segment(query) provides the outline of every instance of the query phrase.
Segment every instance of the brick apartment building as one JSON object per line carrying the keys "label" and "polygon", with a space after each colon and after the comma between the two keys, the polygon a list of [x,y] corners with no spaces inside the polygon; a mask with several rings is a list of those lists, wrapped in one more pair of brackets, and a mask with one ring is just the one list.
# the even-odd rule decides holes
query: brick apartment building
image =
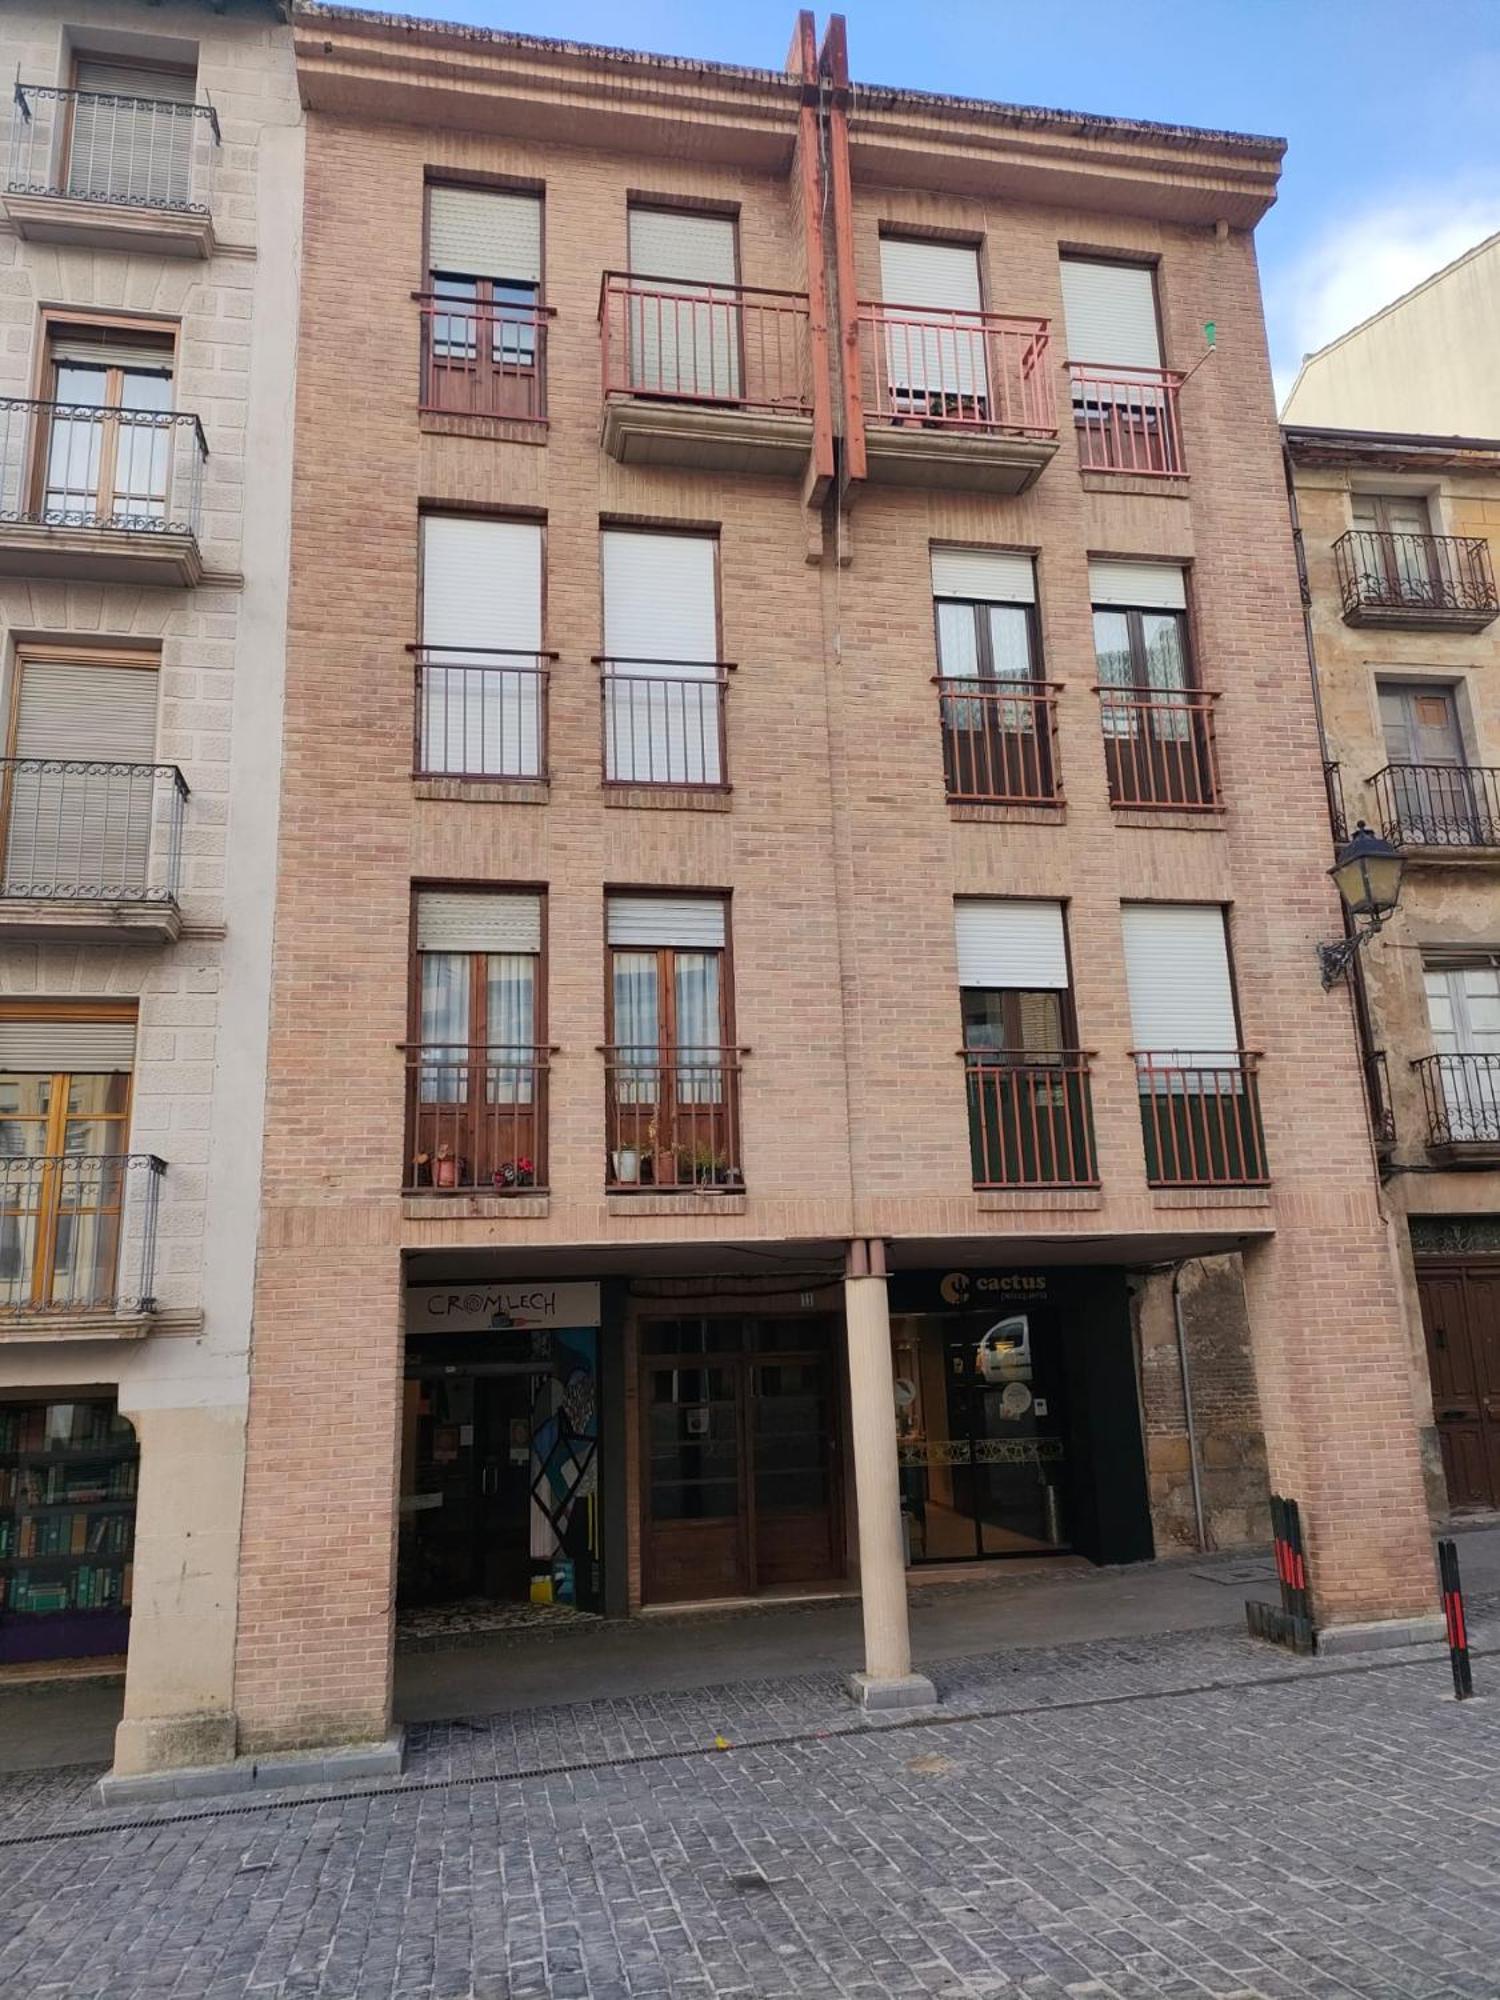
{"label": "brick apartment building", "polygon": [[0,1670],[7,1678],[59,1659],[128,1657],[116,1762],[121,1773],[232,1756],[236,1591],[267,1027],[291,478],[285,439],[295,345],[301,122],[288,25],[265,0],[141,7],[114,0],[14,0],[0,12],[0,68],[15,81],[0,142],[0,1036]]}
{"label": "brick apartment building", "polygon": [[1108,1562],[1193,1543],[1194,1500],[1221,1543],[1261,1534],[1266,1481],[1302,1501],[1321,1622],[1340,1627],[1428,1613],[1433,1598],[1412,1378],[1346,999],[1321,993],[1315,945],[1340,931],[1251,234],[1275,195],[1277,142],[849,84],[842,24],[799,19],[785,71],[737,69],[307,5],[292,16],[308,151],[276,944],[235,1691],[241,1748],[379,1737],[388,1727],[397,1609],[550,1599],[599,1613],[861,1582],[869,1701],[913,1699],[903,1587],[908,1566],[1070,1550]]}

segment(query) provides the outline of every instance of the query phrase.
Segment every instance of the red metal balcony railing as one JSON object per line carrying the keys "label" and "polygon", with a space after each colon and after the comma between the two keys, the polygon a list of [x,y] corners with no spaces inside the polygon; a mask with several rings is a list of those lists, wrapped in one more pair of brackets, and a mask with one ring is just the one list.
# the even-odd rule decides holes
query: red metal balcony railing
{"label": "red metal balcony railing", "polygon": [[964,1050],[972,1175],[975,1189],[1084,1187],[1098,1185],[1087,1051],[1060,1051],[1053,1054],[1008,1054],[973,1048]]}
{"label": "red metal balcony railing", "polygon": [[406,1046],[406,1161],[402,1186],[409,1192],[509,1194],[547,1186],[547,1097],[549,1048],[538,1046],[422,1044]]}
{"label": "red metal balcony railing", "polygon": [[1050,328],[1047,319],[866,301],[857,307],[862,393],[867,421],[984,433],[1055,437],[1058,428],[1053,375],[1049,360]]}
{"label": "red metal balcony railing", "polygon": [[1439,1147],[1500,1149],[1500,1054],[1452,1053],[1418,1059],[1412,1065],[1422,1083],[1428,1127],[1428,1145]]}
{"label": "red metal balcony railing", "polygon": [[421,337],[420,407],[426,413],[540,423],[546,420],[546,342],[552,309],[420,293],[413,295],[420,307]]}
{"label": "red metal balcony railing", "polygon": [[1222,804],[1214,730],[1213,706],[1219,698],[1215,692],[1194,688],[1170,689],[1100,684],[1096,689],[1100,700],[1111,803],[1120,808],[1157,808],[1196,811],[1214,810]]}
{"label": "red metal balcony railing", "polygon": [[1500,768],[1429,764],[1390,764],[1368,780],[1376,798],[1376,813],[1384,837],[1398,847],[1456,849],[1500,847]]}
{"label": "red metal balcony railing", "polygon": [[748,1051],[730,1045],[614,1045],[604,1048],[606,1089],[606,1184],[610,1191],[633,1192],[643,1189],[741,1189],[743,1185],[740,1133],[741,1058]]}
{"label": "red metal balcony railing", "polygon": [[622,396],[796,415],[809,414],[813,406],[808,301],[805,294],[745,286],[705,285],[611,271],[603,275],[599,308],[603,398]]}
{"label": "red metal balcony railing", "polygon": [[1477,631],[1494,620],[1500,611],[1488,540],[1481,538],[1391,533],[1354,528],[1333,544],[1344,616],[1350,624],[1448,625]]}
{"label": "red metal balcony railing", "polygon": [[603,778],[606,785],[645,786],[708,791],[727,789],[726,693],[732,662],[665,662],[599,657],[595,661],[601,672]]}
{"label": "red metal balcony railing", "polygon": [[1148,1181],[1151,1186],[1207,1188],[1263,1185],[1269,1180],[1258,1096],[1257,1053],[1246,1051],[1214,1052],[1136,1052],[1132,1052],[1136,1063]]}
{"label": "red metal balcony railing", "polygon": [[547,702],[550,667],[557,655],[477,647],[463,650],[415,647],[414,776],[483,781],[543,779],[547,776]]}
{"label": "red metal balcony railing", "polygon": [[1179,392],[1183,377],[1179,372],[1157,369],[1112,370],[1083,363],[1070,363],[1071,398],[1081,470],[1156,476],[1181,476],[1185,470],[1179,419]]}
{"label": "red metal balcony railing", "polygon": [[1062,799],[1057,749],[1056,696],[1059,684],[968,679],[940,676],[937,680],[947,797],[954,803],[1021,804],[1056,804]]}

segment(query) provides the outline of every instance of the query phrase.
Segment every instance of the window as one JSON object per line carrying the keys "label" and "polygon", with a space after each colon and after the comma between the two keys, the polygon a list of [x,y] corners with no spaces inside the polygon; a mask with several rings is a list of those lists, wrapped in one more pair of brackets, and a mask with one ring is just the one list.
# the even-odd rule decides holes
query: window
{"label": "window", "polygon": [[989,387],[978,251],[973,247],[883,235],[880,242],[882,299],[885,328],[888,412],[894,416],[911,415],[930,420],[959,417],[983,421],[989,413]]}
{"label": "window", "polygon": [[1207,699],[1193,687],[1183,570],[1175,565],[1097,561],[1089,564],[1094,636],[1111,799],[1115,805],[1205,808],[1219,803]]}
{"label": "window", "polygon": [[544,1184],[546,1048],[542,1047],[542,898],[536,893],[422,890],[416,896],[416,963],[413,996],[413,1044],[408,1053],[408,1187],[510,1191]]}
{"label": "window", "polygon": [[1156,1185],[1245,1184],[1266,1178],[1253,1059],[1242,1050],[1229,959],[1224,910],[1216,905],[1126,904],[1122,909],[1123,940],[1149,1180]]}
{"label": "window", "polygon": [[1148,266],[1064,257],[1061,272],[1074,416],[1079,435],[1080,464],[1085,469],[1161,474],[1182,472],[1176,409],[1176,381],[1164,377],[1154,270]]}
{"label": "window", "polygon": [[13,1310],[55,1308],[98,1309],[113,1303],[126,1204],[128,1119],[135,1040],[134,1002],[54,1003],[0,1001],[0,1305]]}
{"label": "window", "polygon": [[1442,963],[1429,961],[1424,966],[1424,986],[1435,1059],[1423,1067],[1435,1134],[1448,1142],[1500,1142],[1500,956]]}
{"label": "window", "polygon": [[629,308],[630,382],[634,392],[695,400],[739,401],[743,374],[742,335],[739,304],[737,226],[732,216],[632,203],[628,215],[628,241],[631,281]]}
{"label": "window", "polygon": [[432,184],[428,190],[427,406],[438,411],[536,420],[544,415],[541,381],[542,202],[538,195]]}
{"label": "window", "polygon": [[719,662],[716,538],[711,536],[606,529],[602,536],[604,619],[604,758],[607,783],[716,789],[725,783],[724,686],[726,670]]}
{"label": "window", "polygon": [[1464,847],[1497,843],[1500,833],[1483,772],[1469,769],[1454,687],[1422,681],[1411,683],[1381,682],[1378,691],[1381,724],[1388,764],[1378,783],[1387,837],[1399,845]]}
{"label": "window", "polygon": [[1038,678],[1034,564],[1031,556],[1000,551],[936,547],[931,551],[946,786],[950,800],[987,802],[1046,802],[1056,797],[1050,694]]}
{"label": "window", "polygon": [[1102,376],[1131,371],[1159,371],[1162,360],[1153,269],[1143,266],[1067,257],[1062,260],[1061,275],[1069,360]]}
{"label": "window", "polygon": [[543,531],[539,523],[431,513],[422,517],[422,629],[419,656],[418,759],[420,773],[483,779],[529,779],[543,776],[546,662],[542,653]]}
{"label": "window", "polygon": [[170,424],[164,420],[173,407],[173,345],[171,336],[160,331],[88,324],[73,326],[56,323],[49,329],[47,398],[54,407],[42,431],[37,478],[40,516],[50,525],[155,528],[166,524],[172,455]]}
{"label": "window", "polygon": [[967,1086],[971,1163],[975,1187],[1085,1185],[1096,1178],[1086,1063],[1077,1049],[1062,904],[1054,902],[1001,899],[962,899],[954,907]]}
{"label": "window", "polygon": [[721,1186],[738,1184],[738,1059],[732,1043],[732,1017],[727,966],[727,904],[723,897],[618,894],[607,898],[609,1087],[609,1182],[619,1187],[678,1185]]}
{"label": "window", "polygon": [[141,899],[163,874],[152,870],[153,838],[161,815],[160,840],[167,843],[176,793],[158,786],[154,759],[157,718],[157,662],[150,656],[113,655],[95,659],[64,650],[22,649],[18,656],[7,764],[3,770],[5,847],[0,895],[81,900]]}
{"label": "window", "polygon": [[195,78],[191,71],[79,54],[75,61],[73,99],[67,141],[67,192],[77,198],[159,208],[180,208],[189,205],[195,117]]}
{"label": "window", "polygon": [[1446,603],[1445,584],[1433,538],[1428,502],[1424,496],[1356,493],[1350,498],[1357,562],[1367,584],[1367,596],[1371,587],[1380,601],[1412,606]]}

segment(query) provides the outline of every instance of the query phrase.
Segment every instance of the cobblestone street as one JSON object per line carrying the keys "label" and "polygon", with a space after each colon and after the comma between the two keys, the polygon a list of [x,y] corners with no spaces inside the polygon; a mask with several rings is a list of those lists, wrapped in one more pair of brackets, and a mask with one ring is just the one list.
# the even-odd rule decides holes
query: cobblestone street
{"label": "cobblestone street", "polygon": [[[859,1721],[828,1674],[415,1727],[405,1778],[340,1794],[106,1812],[91,1803],[92,1770],[35,1771],[0,1781],[0,1991],[7,2000],[482,2000],[814,1996],[1031,1996],[1031,2000],[1167,2000],[1167,1996],[1476,1996],[1500,1993],[1500,1736],[1494,1698],[1455,1705],[1442,1652],[1301,1663],[1225,1630],[993,1653],[936,1669],[942,1712],[878,1726]],[[1493,1601],[1476,1605],[1479,1648],[1498,1632]],[[1475,1670],[1482,1696],[1500,1667],[1480,1652]]]}

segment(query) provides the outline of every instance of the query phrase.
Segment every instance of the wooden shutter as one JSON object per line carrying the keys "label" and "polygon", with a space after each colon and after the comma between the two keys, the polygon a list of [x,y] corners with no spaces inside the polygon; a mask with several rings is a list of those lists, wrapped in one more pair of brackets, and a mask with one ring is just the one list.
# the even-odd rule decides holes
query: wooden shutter
{"label": "wooden shutter", "polygon": [[161,109],[165,103],[191,105],[195,97],[195,78],[185,73],[151,69],[103,59],[78,57],[75,70],[76,89],[85,94],[74,100],[69,145],[69,193],[147,206],[182,205],[189,201],[195,117],[190,113]]}
{"label": "wooden shutter", "polygon": [[1146,267],[1065,258],[1060,265],[1070,361],[1101,369],[1158,369],[1162,364],[1153,270]]}
{"label": "wooden shutter", "polygon": [[452,891],[419,891],[417,898],[417,950],[426,952],[539,953],[541,949],[541,897],[535,894]]}
{"label": "wooden shutter", "polygon": [[1181,565],[1171,564],[1106,561],[1094,561],[1089,564],[1090,602],[1098,607],[1132,607],[1165,611],[1186,609],[1185,573]]}
{"label": "wooden shutter", "polygon": [[954,905],[959,985],[989,989],[1040,989],[1065,990],[1069,987],[1063,908],[1058,902],[1005,899],[961,899]]}
{"label": "wooden shutter", "polygon": [[605,653],[610,658],[663,664],[677,678],[690,678],[695,668],[711,674],[718,655],[714,538],[700,535],[607,530],[602,535]]}
{"label": "wooden shutter", "polygon": [[1127,904],[1122,907],[1122,923],[1134,1045],[1140,1052],[1237,1059],[1238,1038],[1223,911],[1218,905],[1161,905]]}
{"label": "wooden shutter", "polygon": [[51,1020],[0,1020],[0,1072],[93,1074],[130,1071],[133,1066],[136,1028],[134,1020],[90,1021],[61,1017]]}
{"label": "wooden shutter", "polygon": [[621,894],[607,898],[607,936],[610,946],[657,948],[666,946],[694,950],[721,949],[726,941],[726,904],[722,897],[657,896]]}
{"label": "wooden shutter", "polygon": [[1036,596],[1034,559],[1029,555],[986,549],[935,547],[930,551],[933,596],[1002,603],[1034,603]]}
{"label": "wooden shutter", "polygon": [[459,187],[429,187],[429,270],[452,275],[539,285],[542,274],[541,202],[538,196]]}

